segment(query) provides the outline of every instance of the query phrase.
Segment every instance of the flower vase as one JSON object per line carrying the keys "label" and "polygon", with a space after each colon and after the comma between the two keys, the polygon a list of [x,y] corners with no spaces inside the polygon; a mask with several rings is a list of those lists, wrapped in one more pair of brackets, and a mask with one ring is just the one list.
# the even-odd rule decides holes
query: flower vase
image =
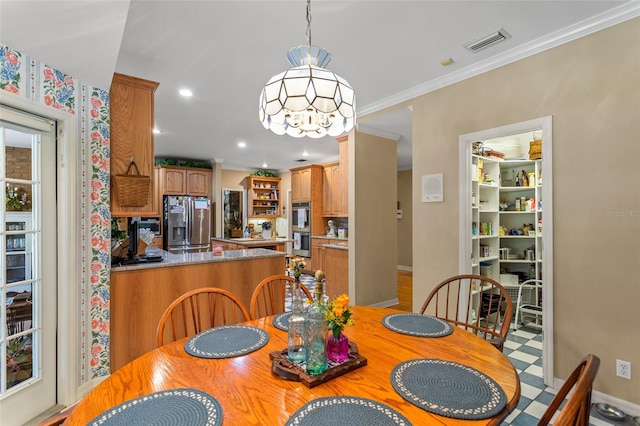
{"label": "flower vase", "polygon": [[327,358],[337,363],[341,363],[347,360],[349,356],[349,341],[347,336],[340,331],[337,338],[335,337],[333,332],[330,332],[327,341]]}

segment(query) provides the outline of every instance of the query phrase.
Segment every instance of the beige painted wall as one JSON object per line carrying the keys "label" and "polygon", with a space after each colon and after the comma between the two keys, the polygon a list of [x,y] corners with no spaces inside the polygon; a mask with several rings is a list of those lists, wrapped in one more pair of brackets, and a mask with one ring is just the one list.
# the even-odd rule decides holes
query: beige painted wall
{"label": "beige painted wall", "polygon": [[397,172],[397,199],[400,204],[400,208],[402,211],[402,219],[397,220],[398,255],[397,262],[398,266],[411,268],[413,264],[412,255],[412,220],[413,216],[412,211],[412,170],[406,170]]}
{"label": "beige painted wall", "polygon": [[353,131],[349,138],[349,161],[349,176],[350,190],[349,221],[350,273],[350,287],[354,286],[355,294],[354,304],[361,305],[384,304],[397,298],[397,254],[396,220],[397,162],[397,146],[395,141]]}
{"label": "beige painted wall", "polygon": [[[419,255],[414,263],[414,311],[435,284],[458,271],[458,139],[459,135],[549,115],[553,115],[554,228],[554,376],[564,379],[584,355],[595,352],[602,362],[595,384],[595,390],[636,404],[640,403],[640,373],[640,329],[635,315],[640,302],[638,271],[640,253],[640,19],[634,19],[539,54],[412,100],[408,105],[413,105],[413,215],[431,226],[415,226],[413,230],[413,252]],[[419,203],[420,175],[444,172],[445,201],[441,203]],[[631,381],[615,377],[615,358],[630,361],[636,370]]]}

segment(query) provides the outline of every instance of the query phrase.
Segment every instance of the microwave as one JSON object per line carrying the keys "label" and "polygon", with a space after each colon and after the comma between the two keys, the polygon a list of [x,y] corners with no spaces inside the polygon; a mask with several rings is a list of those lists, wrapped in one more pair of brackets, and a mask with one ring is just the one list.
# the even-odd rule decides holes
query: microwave
{"label": "microwave", "polygon": [[137,220],[139,229],[147,229],[154,233],[156,236],[160,236],[161,232],[160,219],[158,218],[147,218],[141,217],[143,218],[134,218],[133,222]]}

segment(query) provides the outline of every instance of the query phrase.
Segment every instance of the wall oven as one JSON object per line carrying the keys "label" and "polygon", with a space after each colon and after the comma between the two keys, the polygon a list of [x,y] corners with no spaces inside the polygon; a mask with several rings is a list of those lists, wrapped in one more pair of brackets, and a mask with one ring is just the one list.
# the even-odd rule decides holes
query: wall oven
{"label": "wall oven", "polygon": [[293,249],[292,251],[295,256],[307,257],[307,258],[311,257],[311,247],[310,232],[297,232],[293,231]]}
{"label": "wall oven", "polygon": [[310,220],[310,202],[300,202],[298,203],[292,203],[292,229],[293,249],[292,251],[295,256],[310,257],[311,255],[311,246],[310,237],[311,233]]}
{"label": "wall oven", "polygon": [[304,232],[311,233],[310,224],[310,202],[301,202],[299,203],[292,203],[292,230],[295,232]]}

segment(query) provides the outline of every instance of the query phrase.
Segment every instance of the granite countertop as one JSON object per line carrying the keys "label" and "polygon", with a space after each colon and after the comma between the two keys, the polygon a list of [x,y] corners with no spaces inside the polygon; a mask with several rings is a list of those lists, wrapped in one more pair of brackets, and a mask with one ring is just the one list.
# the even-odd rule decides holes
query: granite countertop
{"label": "granite countertop", "polygon": [[170,253],[163,250],[158,250],[162,255],[162,262],[155,262],[121,265],[117,266],[112,264],[111,269],[112,272],[137,270],[153,268],[159,268],[193,264],[219,262],[233,261],[273,257],[284,257],[285,253],[267,249],[257,248],[255,249],[231,250],[226,251],[221,255],[216,255],[212,252],[189,253],[177,254]]}
{"label": "granite countertop", "polygon": [[336,236],[311,236],[312,239],[324,239],[339,240],[347,242],[348,240],[348,238],[340,238]]}
{"label": "granite countertop", "polygon": [[282,243],[291,242],[294,240],[282,237],[277,237],[269,239],[257,238],[231,238],[227,239],[221,238],[212,238],[211,241],[225,242],[239,244],[248,246],[253,245],[275,244]]}

